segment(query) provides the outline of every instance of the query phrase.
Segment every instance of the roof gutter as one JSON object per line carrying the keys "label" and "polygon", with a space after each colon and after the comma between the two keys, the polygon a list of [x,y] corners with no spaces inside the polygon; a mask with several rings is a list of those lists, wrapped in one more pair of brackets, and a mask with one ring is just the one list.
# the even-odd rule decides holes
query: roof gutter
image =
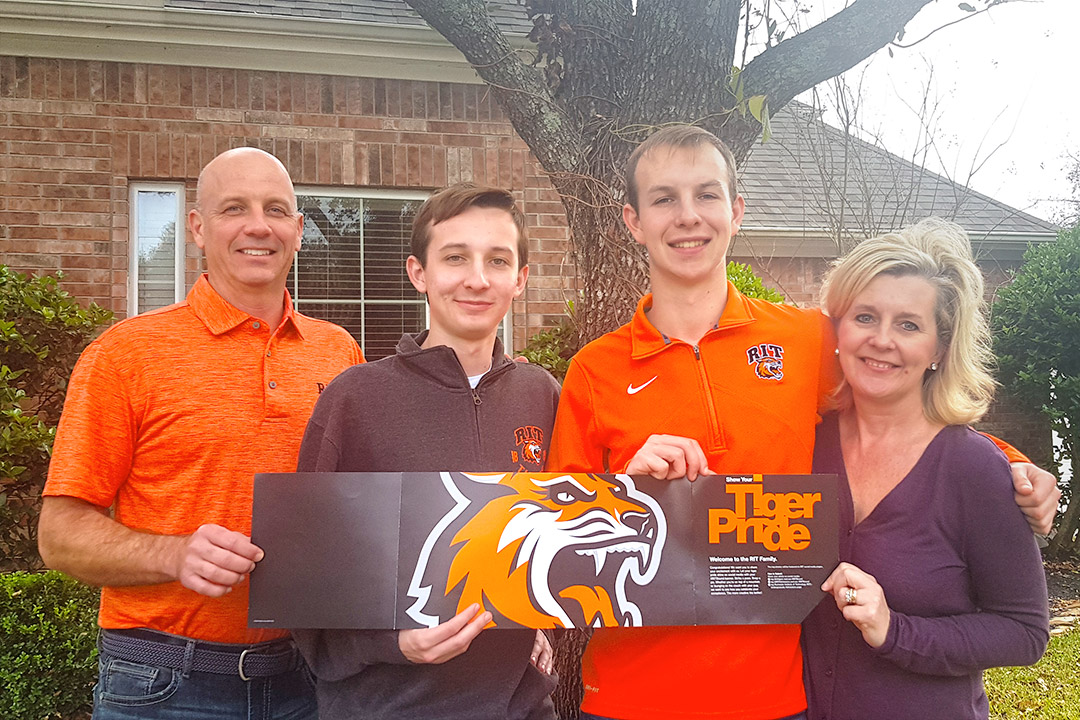
{"label": "roof gutter", "polygon": [[3,0],[0,4],[0,51],[4,55],[210,67],[481,84],[479,77],[457,49],[431,28],[317,18],[272,16],[247,13],[164,8],[160,2],[90,3],[61,0]]}
{"label": "roof gutter", "polygon": [[[838,251],[832,231],[822,228],[802,228],[743,225],[728,254],[733,257],[777,257],[830,258],[837,257]],[[990,257],[999,261],[1020,262],[1027,247],[1052,242],[1057,238],[1056,233],[1026,233],[1013,231],[982,233],[969,230],[972,241],[972,247],[976,257]]]}

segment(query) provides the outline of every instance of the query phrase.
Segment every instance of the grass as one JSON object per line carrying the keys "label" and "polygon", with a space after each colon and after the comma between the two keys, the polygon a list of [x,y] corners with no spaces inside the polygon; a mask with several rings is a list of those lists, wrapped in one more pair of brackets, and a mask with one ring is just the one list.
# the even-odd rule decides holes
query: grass
{"label": "grass", "polygon": [[1047,652],[1038,664],[1030,667],[1017,667],[995,668],[984,673],[984,680],[990,703],[990,719],[995,720],[1036,719],[1045,720],[1077,720],[1080,716],[1080,626],[1076,626],[1068,633],[1051,638]]}

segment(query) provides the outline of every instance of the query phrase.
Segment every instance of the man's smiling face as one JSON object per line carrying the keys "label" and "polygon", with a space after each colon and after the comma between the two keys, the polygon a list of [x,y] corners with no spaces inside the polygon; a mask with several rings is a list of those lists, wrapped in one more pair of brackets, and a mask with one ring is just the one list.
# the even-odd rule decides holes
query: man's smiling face
{"label": "man's smiling face", "polygon": [[301,242],[303,218],[297,211],[293,187],[286,171],[272,156],[251,148],[243,148],[220,156],[207,165],[200,180],[198,207],[188,215],[194,241],[205,253],[209,278],[216,290],[226,299],[264,293],[280,298],[285,290],[285,281]]}

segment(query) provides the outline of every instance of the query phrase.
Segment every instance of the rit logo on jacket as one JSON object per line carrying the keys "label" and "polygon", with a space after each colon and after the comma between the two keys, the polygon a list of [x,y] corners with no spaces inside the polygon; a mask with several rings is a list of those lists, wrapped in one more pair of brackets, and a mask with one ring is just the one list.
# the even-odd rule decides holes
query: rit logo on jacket
{"label": "rit logo on jacket", "polygon": [[516,450],[511,451],[512,462],[520,464],[524,470],[528,466],[532,466],[536,469],[542,468],[546,459],[546,450],[544,449],[543,430],[536,426],[529,425],[516,428],[514,432],[514,439]]}
{"label": "rit logo on jacket", "polygon": [[754,365],[756,374],[759,378],[780,381],[783,377],[783,365],[784,347],[779,345],[770,343],[761,343],[747,349],[746,352],[748,364]]}

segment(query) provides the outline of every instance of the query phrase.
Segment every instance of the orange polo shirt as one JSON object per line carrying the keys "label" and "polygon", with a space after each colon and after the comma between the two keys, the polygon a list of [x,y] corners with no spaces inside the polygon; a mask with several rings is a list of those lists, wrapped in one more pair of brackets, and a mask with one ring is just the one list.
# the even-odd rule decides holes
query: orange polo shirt
{"label": "orange polo shirt", "polygon": [[[832,325],[822,313],[745,298],[729,282],[727,305],[718,323],[696,346],[662,336],[645,317],[652,296],[643,297],[631,323],[587,345],[572,360],[562,391],[548,467],[560,471],[622,471],[651,434],[670,434],[698,439],[713,471],[728,474],[810,472],[818,409],[837,381]],[[788,716],[806,709],[798,625],[660,627],[596,630],[583,659],[584,711],[616,718],[735,718],[763,720]]]}
{"label": "orange polo shirt", "polygon": [[[208,522],[250,535],[253,475],[259,472],[293,472],[306,423],[322,388],[345,368],[363,361],[357,342],[341,327],[295,313],[286,291],[286,314],[276,330],[222,300],[203,275],[182,303],[121,321],[88,346],[72,374],[43,495],[76,497],[101,507],[114,507],[115,520],[133,529],[158,534],[188,534]],[[105,628],[145,627],[197,639],[231,643],[256,642],[282,636],[284,632],[247,629],[248,584],[244,582],[222,598],[207,598],[172,582],[158,585],[103,588],[99,622]]]}

